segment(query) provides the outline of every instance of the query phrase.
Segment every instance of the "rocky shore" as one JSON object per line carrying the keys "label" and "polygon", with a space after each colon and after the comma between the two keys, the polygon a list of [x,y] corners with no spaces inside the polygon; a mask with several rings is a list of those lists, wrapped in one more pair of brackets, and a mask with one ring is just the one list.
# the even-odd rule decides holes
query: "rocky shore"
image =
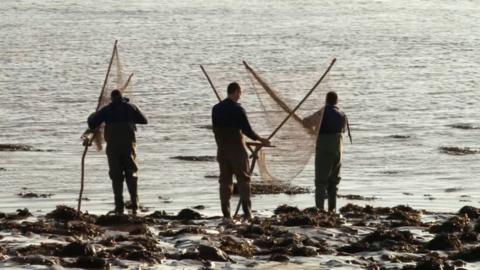
{"label": "rocky shore", "polygon": [[33,216],[26,208],[13,213],[0,213],[0,267],[31,265],[49,267],[55,265],[67,267],[103,269],[125,267],[153,268],[159,265],[166,268],[184,267],[202,269],[221,268],[227,266],[234,269],[248,268],[259,269],[274,267],[285,269],[317,269],[321,267],[328,269],[476,269],[475,264],[480,261],[480,246],[478,240],[480,229],[480,209],[466,205],[455,214],[433,213],[401,205],[393,207],[375,207],[349,204],[339,209],[339,213],[329,213],[313,208],[300,209],[294,206],[282,205],[276,208],[272,216],[257,217],[251,222],[238,221],[233,224],[223,224],[221,217],[205,217],[195,210],[185,208],[175,215],[160,210],[144,216],[79,214],[68,206],[59,206],[45,216]]}

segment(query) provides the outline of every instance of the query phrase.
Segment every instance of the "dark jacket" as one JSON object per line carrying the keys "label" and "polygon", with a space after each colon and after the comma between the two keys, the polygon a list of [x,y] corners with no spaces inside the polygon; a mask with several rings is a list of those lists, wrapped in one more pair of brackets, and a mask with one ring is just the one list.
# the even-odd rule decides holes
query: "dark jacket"
{"label": "dark jacket", "polygon": [[346,118],[345,114],[339,110],[339,108],[335,106],[330,105],[326,105],[324,111],[323,118],[319,133],[322,134],[332,134],[343,133],[345,132]]}
{"label": "dark jacket", "polygon": [[216,141],[218,146],[231,145],[239,145],[243,143],[243,138],[242,133],[253,140],[257,140],[260,137],[252,130],[245,111],[240,104],[228,98],[227,98],[214,106],[212,110],[212,123]]}
{"label": "dark jacket", "polygon": [[122,99],[117,101],[113,101],[109,104],[97,112],[91,115],[88,119],[88,125],[90,129],[95,129],[105,122],[105,132],[104,137],[108,145],[123,145],[128,146],[128,145],[136,142],[135,134],[136,128],[136,124],[147,124],[147,119],[139,109],[135,105],[131,104],[127,98]]}

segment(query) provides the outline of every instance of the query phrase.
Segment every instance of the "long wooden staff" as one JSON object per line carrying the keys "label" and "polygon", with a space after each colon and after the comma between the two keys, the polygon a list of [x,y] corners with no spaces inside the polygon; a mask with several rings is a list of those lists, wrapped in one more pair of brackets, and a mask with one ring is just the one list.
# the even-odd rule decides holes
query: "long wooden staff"
{"label": "long wooden staff", "polygon": [[[283,126],[295,113],[314,91],[323,80],[329,72],[332,67],[336,61],[336,58],[334,58],[324,73],[307,94],[288,115],[276,128],[270,135],[267,140],[269,140],[275,136],[276,134]],[[252,173],[256,162],[256,158],[255,158],[262,147],[261,145],[257,146],[256,146],[254,151],[253,152],[253,156],[251,168]],[[241,201],[240,200],[237,206],[234,216],[235,217],[238,213],[240,206]]]}
{"label": "long wooden staff", "polygon": [[[96,133],[92,132],[86,131],[82,136],[84,148],[81,161],[81,182],[78,203],[77,210],[77,214],[80,215],[81,205],[84,187],[85,163],[85,158],[89,147],[94,139]],[[101,100],[103,96],[108,79],[113,62],[115,56],[117,51],[117,44],[118,40],[115,40],[111,57],[105,78],[102,87],[100,95],[98,99],[96,110],[97,112],[99,109],[101,104]]]}
{"label": "long wooden staff", "polygon": [[218,100],[221,101],[221,98],[216,89],[216,88],[210,78],[208,74],[203,66],[204,65],[200,65],[200,67],[202,70],[202,71],[207,79]]}

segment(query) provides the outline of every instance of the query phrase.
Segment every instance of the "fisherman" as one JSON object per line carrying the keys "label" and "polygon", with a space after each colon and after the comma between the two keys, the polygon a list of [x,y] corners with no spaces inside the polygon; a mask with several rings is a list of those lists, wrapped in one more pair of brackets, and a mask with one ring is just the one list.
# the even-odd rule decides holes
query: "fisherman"
{"label": "fisherman", "polygon": [[310,116],[303,119],[304,126],[311,128],[315,128],[317,134],[315,162],[315,199],[316,207],[323,210],[325,198],[328,198],[328,211],[333,212],[336,208],[337,187],[341,179],[340,175],[342,148],[342,140],[347,121],[346,115],[340,111],[337,106],[338,97],[336,93],[332,91],[327,93],[325,106]]}
{"label": "fisherman", "polygon": [[232,218],[230,212],[230,199],[233,192],[233,174],[236,177],[245,220],[252,220],[252,215],[251,210],[250,169],[248,155],[245,147],[243,134],[253,140],[258,140],[265,146],[270,146],[270,140],[261,137],[254,132],[251,127],[245,111],[238,102],[241,96],[242,92],[240,85],[236,82],[233,82],[228,85],[227,90],[228,97],[214,106],[212,110],[212,116],[213,130],[217,146],[217,159],[220,169],[220,176],[219,178],[221,207],[225,222],[231,222]]}
{"label": "fisherman", "polygon": [[112,181],[115,205],[114,213],[119,214],[123,214],[124,210],[123,191],[123,181],[125,180],[130,195],[132,214],[136,215],[139,203],[138,198],[137,184],[138,178],[137,173],[138,169],[136,159],[136,139],[135,135],[136,129],[136,124],[147,124],[147,119],[139,109],[133,104],[129,103],[129,98],[123,97],[122,92],[116,89],[111,92],[111,103],[100,110],[92,114],[88,119],[88,125],[91,130],[95,129],[105,122],[105,129],[104,136],[107,143],[106,151],[109,167],[109,175]]}

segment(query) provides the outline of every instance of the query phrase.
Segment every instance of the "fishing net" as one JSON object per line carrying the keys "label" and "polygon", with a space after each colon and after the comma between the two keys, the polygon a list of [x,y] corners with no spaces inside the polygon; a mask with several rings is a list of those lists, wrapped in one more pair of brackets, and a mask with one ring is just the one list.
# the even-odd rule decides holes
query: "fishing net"
{"label": "fishing net", "polygon": [[[318,95],[313,95],[308,98],[318,105],[304,111],[304,116],[299,109],[288,119],[271,140],[274,147],[263,148],[262,152],[258,157],[258,167],[260,175],[263,181],[274,181],[289,182],[302,172],[309,161],[314,150],[316,135],[315,129],[311,127],[305,127],[302,122],[303,117],[312,114],[319,109],[321,102],[317,99]],[[272,131],[276,129],[292,111],[303,96],[308,92],[308,88],[301,89],[302,91],[291,89],[289,94],[275,89],[268,83],[264,77],[255,71],[246,63],[244,63],[249,77],[251,86],[255,91],[262,107],[270,130]],[[317,93],[322,90],[317,88]]]}
{"label": "fishing net", "polygon": [[[311,115],[321,109],[324,103],[324,96],[330,87],[328,74],[325,79],[295,114],[289,118],[271,140],[274,147],[264,147],[258,154],[257,168],[262,182],[290,182],[301,173],[311,158],[315,148],[316,132],[315,127],[305,127],[302,122],[303,118]],[[317,77],[308,82],[298,83],[297,78],[290,78],[290,84],[296,82],[295,86],[290,85],[290,91],[282,91],[273,88],[263,75],[257,72],[245,62],[244,68],[239,70],[243,89],[249,94],[248,101],[253,103],[257,108],[252,115],[249,110],[249,118],[254,115],[254,124],[260,124],[261,128],[253,128],[266,137],[271,134],[290,113],[298,103],[312,87]],[[251,98],[252,94],[257,98],[254,102]]]}
{"label": "fishing net", "polygon": [[[110,103],[110,96],[111,92],[115,89],[119,89],[123,93],[125,93],[129,87],[130,81],[133,74],[128,75],[124,72],[122,64],[119,57],[118,48],[115,42],[114,48],[112,54],[111,61],[107,73],[104,86],[100,95],[97,106],[96,111],[101,109]],[[96,146],[99,151],[103,149],[104,141],[104,124],[103,124],[95,130],[93,138],[93,142]]]}

